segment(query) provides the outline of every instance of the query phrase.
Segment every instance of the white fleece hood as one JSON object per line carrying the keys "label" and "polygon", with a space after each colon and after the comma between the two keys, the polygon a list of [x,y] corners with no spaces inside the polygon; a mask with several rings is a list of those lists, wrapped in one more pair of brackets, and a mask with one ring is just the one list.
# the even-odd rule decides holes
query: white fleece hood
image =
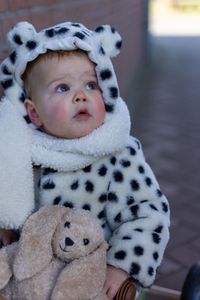
{"label": "white fleece hood", "polygon": [[[8,33],[8,38],[13,51],[1,64],[0,73],[0,79],[6,96],[0,101],[0,193],[1,197],[0,220],[0,227],[17,228],[21,226],[34,208],[33,165],[39,165],[43,167],[50,167],[62,171],[72,171],[85,167],[101,157],[120,151],[125,147],[129,139],[130,125],[130,119],[128,110],[124,101],[120,98],[118,85],[112,63],[110,58],[118,54],[122,43],[120,35],[109,25],[100,26],[94,31],[89,30],[81,24],[68,22],[57,25],[37,32],[31,24],[26,22],[20,22]],[[23,102],[25,98],[24,85],[21,76],[24,72],[28,62],[32,61],[41,54],[45,53],[48,49],[53,50],[70,50],[81,49],[87,52],[89,59],[96,64],[96,71],[99,85],[102,91],[106,110],[104,124],[88,135],[79,139],[67,140],[50,136],[37,130],[30,121],[26,113]],[[19,208],[16,213],[16,203]]]}

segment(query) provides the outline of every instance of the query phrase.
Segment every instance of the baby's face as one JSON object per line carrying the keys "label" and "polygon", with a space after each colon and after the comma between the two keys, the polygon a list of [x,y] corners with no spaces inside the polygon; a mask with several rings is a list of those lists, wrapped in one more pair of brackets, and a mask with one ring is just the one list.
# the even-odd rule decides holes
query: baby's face
{"label": "baby's face", "polygon": [[35,125],[39,126],[46,132],[52,135],[63,138],[78,138],[87,135],[103,123],[105,116],[105,108],[102,94],[98,85],[94,64],[88,59],[87,55],[77,55],[72,55],[58,58],[54,57],[48,58],[39,62],[37,66],[33,71],[34,86],[31,97],[32,99],[33,107],[30,108],[28,102],[25,100],[25,105],[30,118]]}

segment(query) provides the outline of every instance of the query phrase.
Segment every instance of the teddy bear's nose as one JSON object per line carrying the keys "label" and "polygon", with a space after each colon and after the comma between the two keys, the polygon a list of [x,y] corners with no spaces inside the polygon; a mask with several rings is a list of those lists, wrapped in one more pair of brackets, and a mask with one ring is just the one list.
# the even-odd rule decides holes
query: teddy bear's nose
{"label": "teddy bear's nose", "polygon": [[74,243],[72,239],[68,237],[66,237],[65,241],[65,245],[68,246],[72,246]]}

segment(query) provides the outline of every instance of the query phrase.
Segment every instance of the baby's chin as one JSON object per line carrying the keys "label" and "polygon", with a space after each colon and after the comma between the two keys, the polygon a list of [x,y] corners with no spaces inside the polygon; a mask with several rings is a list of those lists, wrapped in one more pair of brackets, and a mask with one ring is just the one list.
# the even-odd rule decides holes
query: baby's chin
{"label": "baby's chin", "polygon": [[69,139],[77,139],[85,137],[89,135],[98,129],[104,124],[102,122],[100,125],[94,126],[90,128],[86,128],[83,130],[78,131],[73,133],[69,135],[70,134],[63,136],[62,137],[62,138]]}

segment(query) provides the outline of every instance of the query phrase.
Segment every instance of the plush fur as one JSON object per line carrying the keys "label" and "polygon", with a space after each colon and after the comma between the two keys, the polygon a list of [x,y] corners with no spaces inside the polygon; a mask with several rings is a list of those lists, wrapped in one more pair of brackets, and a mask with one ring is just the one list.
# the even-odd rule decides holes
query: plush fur
{"label": "plush fur", "polygon": [[66,300],[79,300],[88,299],[103,300],[107,299],[102,290],[106,274],[106,253],[107,245],[104,239],[103,231],[98,221],[90,212],[79,209],[72,209],[59,206],[46,206],[35,213],[28,219],[23,228],[21,236],[19,241],[3,248],[0,252],[0,293],[8,300]]}

